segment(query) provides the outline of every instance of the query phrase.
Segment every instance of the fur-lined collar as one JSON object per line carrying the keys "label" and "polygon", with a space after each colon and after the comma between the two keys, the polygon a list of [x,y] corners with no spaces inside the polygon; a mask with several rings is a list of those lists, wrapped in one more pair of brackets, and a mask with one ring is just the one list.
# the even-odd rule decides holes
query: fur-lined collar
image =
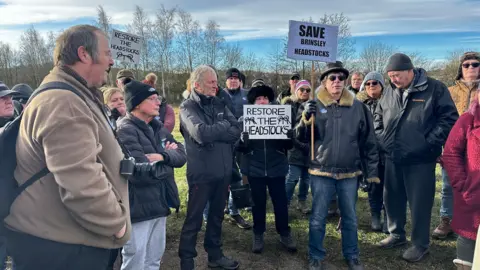
{"label": "fur-lined collar", "polygon": [[[337,103],[337,101],[333,100],[330,95],[327,91],[325,87],[322,86],[318,92],[317,95],[318,100],[325,106],[327,107]],[[354,101],[354,94],[345,88],[344,87],[342,94],[342,95],[338,103],[340,107],[341,106],[350,107],[353,105]]]}
{"label": "fur-lined collar", "polygon": [[[356,96],[357,100],[362,101],[360,102],[364,103],[370,100],[377,100],[381,98],[375,99],[369,96],[365,90],[363,91],[361,91],[356,94]],[[380,98],[383,94],[383,89],[381,94]]]}

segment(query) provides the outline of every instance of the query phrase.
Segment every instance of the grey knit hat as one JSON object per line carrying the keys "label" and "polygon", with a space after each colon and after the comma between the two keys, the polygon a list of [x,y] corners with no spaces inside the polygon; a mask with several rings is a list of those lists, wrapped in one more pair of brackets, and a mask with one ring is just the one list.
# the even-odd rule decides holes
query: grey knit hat
{"label": "grey knit hat", "polygon": [[365,83],[369,81],[370,80],[375,80],[379,82],[382,87],[382,90],[385,89],[385,84],[383,76],[379,72],[371,71],[373,72],[369,72],[365,77],[361,85],[360,90],[360,91],[364,91],[365,89]]}

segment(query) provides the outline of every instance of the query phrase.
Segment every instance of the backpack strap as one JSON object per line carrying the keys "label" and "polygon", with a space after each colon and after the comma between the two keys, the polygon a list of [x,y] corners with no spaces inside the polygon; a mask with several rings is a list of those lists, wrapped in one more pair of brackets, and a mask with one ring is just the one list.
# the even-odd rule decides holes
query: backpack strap
{"label": "backpack strap", "polygon": [[[55,82],[50,82],[42,85],[33,92],[27,103],[27,104],[31,102],[35,96],[43,92],[50,90],[67,90],[72,92],[81,98],[85,103],[86,101],[85,97],[81,95],[79,91],[72,86],[66,83],[62,82],[54,81]],[[19,186],[15,197],[17,197],[27,188],[38,180],[50,173],[49,168],[45,167],[30,178],[26,182]],[[23,110],[19,117],[21,118],[23,114]]]}

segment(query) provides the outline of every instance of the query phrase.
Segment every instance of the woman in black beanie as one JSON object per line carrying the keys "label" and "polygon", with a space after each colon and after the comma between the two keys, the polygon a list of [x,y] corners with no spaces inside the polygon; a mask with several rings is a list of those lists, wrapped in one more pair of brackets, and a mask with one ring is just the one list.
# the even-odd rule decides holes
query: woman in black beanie
{"label": "woman in black beanie", "polygon": [[[291,139],[285,140],[250,140],[248,132],[243,132],[240,140],[237,146],[237,150],[242,153],[241,164],[241,173],[247,176],[251,189],[254,206],[252,207],[254,240],[252,251],[255,253],[262,253],[264,246],[264,239],[263,235],[266,229],[266,192],[267,186],[274,208],[276,230],[280,235],[280,241],[288,250],[292,252],[296,251],[296,245],[291,235],[288,223],[288,212],[287,199],[285,187],[285,178],[288,170],[287,151],[293,147],[293,130],[288,130],[287,136]],[[248,104],[263,105],[271,104],[274,100],[274,94],[273,89],[265,85],[252,87],[247,96]]]}

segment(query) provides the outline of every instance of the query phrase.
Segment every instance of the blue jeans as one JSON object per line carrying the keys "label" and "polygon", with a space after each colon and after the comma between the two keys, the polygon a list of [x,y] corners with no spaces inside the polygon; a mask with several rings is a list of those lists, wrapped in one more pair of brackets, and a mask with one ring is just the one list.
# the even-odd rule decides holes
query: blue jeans
{"label": "blue jeans", "polygon": [[453,191],[450,182],[449,178],[444,168],[442,168],[442,184],[441,201],[440,216],[443,217],[447,217],[451,219],[453,214]]}
{"label": "blue jeans", "polygon": [[342,247],[343,256],[348,260],[358,258],[359,254],[358,245],[357,222],[356,212],[357,190],[357,177],[340,180],[336,180],[332,178],[310,175],[310,179],[313,198],[312,203],[312,212],[310,217],[309,230],[309,260],[324,260],[326,253],[323,243],[325,237],[328,208],[335,193],[337,194],[339,208],[341,213],[341,225]]}
{"label": "blue jeans", "polygon": [[308,169],[309,168],[295,165],[289,165],[289,170],[288,174],[286,178],[286,184],[285,184],[287,196],[287,201],[289,205],[293,195],[294,191],[298,181],[299,183],[298,201],[306,201],[308,195],[309,185],[309,176]]}

